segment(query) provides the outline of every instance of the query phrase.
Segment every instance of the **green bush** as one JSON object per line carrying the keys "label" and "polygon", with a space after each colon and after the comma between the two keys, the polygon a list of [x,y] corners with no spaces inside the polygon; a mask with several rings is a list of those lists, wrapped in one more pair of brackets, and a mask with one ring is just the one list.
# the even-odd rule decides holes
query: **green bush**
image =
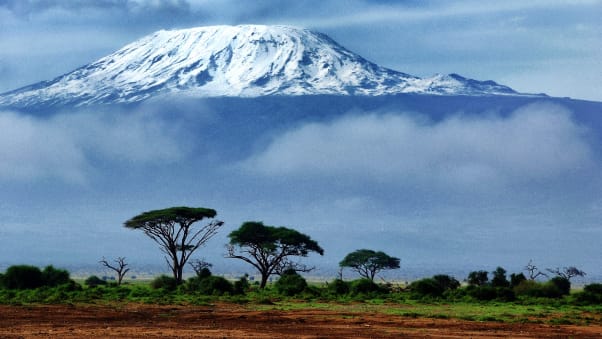
{"label": "green bush", "polygon": [[444,290],[454,290],[460,287],[460,282],[452,276],[439,274],[432,277]]}
{"label": "green bush", "polygon": [[602,304],[602,284],[594,283],[595,284],[586,285],[581,293],[577,293],[575,297],[578,302],[582,304]]}
{"label": "green bush", "polygon": [[501,267],[497,267],[495,271],[491,272],[493,276],[491,280],[491,285],[494,287],[501,287],[501,288],[510,286],[510,282],[507,280],[506,275],[506,271],[505,269]]}
{"label": "green bush", "polygon": [[512,273],[510,277],[510,287],[514,288],[524,281],[526,281],[527,280],[525,275],[522,273],[517,274],[513,273]]}
{"label": "green bush", "polygon": [[34,289],[43,286],[44,284],[42,273],[38,267],[26,265],[16,265],[14,266],[10,266],[6,271],[3,278],[3,283],[5,288],[10,289]]}
{"label": "green bush", "polygon": [[54,268],[51,264],[45,268],[42,272],[42,278],[44,286],[52,287],[70,283],[71,281],[69,272],[67,270],[59,269]]}
{"label": "green bush", "polygon": [[355,295],[362,294],[371,294],[378,293],[382,292],[381,288],[375,283],[369,279],[360,279],[350,282],[350,290],[351,294]]}
{"label": "green bush", "polygon": [[293,269],[290,269],[283,272],[279,279],[275,282],[275,287],[278,292],[283,295],[290,296],[296,295],[304,291],[307,286],[306,280]]}
{"label": "green bush", "polygon": [[411,283],[409,287],[411,291],[413,296],[418,298],[429,297],[438,297],[442,296],[445,290],[438,281],[432,278],[426,278],[424,279],[418,280]]}
{"label": "green bush", "polygon": [[332,283],[328,284],[328,292],[331,294],[338,296],[345,295],[349,293],[350,291],[350,284],[346,282],[341,279],[335,279]]}
{"label": "green bush", "polygon": [[237,295],[242,295],[246,293],[249,290],[250,286],[248,279],[246,278],[249,276],[245,274],[245,275],[241,277],[241,278],[234,282],[233,289],[233,293]]}
{"label": "green bush", "polygon": [[559,277],[550,278],[550,283],[554,285],[558,288],[561,293],[561,295],[569,295],[570,293],[571,285],[569,279],[562,277],[557,276]]}
{"label": "green bush", "polygon": [[176,279],[172,277],[164,275],[162,275],[152,280],[150,285],[154,289],[163,289],[169,291],[175,291],[178,285]]}
{"label": "green bush", "polygon": [[202,279],[205,278],[212,276],[212,273],[209,268],[205,267],[198,272],[197,277]]}
{"label": "green bush", "polygon": [[541,283],[531,280],[525,280],[520,283],[515,288],[514,286],[513,290],[517,296],[522,296],[534,298],[561,298],[563,294],[556,284],[549,282]]}
{"label": "green bush", "polygon": [[476,300],[483,301],[488,301],[497,300],[506,302],[515,300],[516,296],[513,290],[508,287],[494,287],[490,285],[485,285],[481,286],[470,286],[466,288],[467,295],[471,297]]}
{"label": "green bush", "polygon": [[602,284],[600,283],[594,283],[592,284],[586,285],[584,288],[584,292],[585,292],[593,294],[597,294],[601,296],[602,296]]}
{"label": "green bush", "polygon": [[222,277],[216,276],[208,276],[204,278],[195,277],[188,279],[184,288],[191,292],[197,292],[206,295],[222,295],[227,293],[231,294],[234,289],[232,284],[226,279]]}
{"label": "green bush", "polygon": [[434,298],[438,298],[443,296],[445,292],[455,290],[460,286],[460,283],[454,278],[448,275],[436,275],[431,278],[427,278],[416,281],[410,284],[409,288],[410,288],[413,297],[418,299],[428,297]]}
{"label": "green bush", "polygon": [[101,279],[95,275],[91,275],[93,276],[88,277],[84,282],[86,286],[90,287],[94,287],[102,285],[106,285],[107,283],[106,281]]}
{"label": "green bush", "polygon": [[467,278],[467,281],[469,285],[474,286],[480,286],[485,285],[488,281],[489,280],[487,271],[481,271],[483,270],[479,271],[476,271],[470,272]]}

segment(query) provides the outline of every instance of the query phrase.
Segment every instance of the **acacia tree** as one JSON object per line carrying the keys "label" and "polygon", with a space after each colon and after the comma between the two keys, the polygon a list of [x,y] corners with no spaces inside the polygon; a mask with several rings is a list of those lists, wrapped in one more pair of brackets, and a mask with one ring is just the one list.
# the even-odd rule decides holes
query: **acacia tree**
{"label": "acacia tree", "polygon": [[284,227],[265,226],[262,222],[244,222],[239,229],[233,231],[228,235],[230,242],[227,246],[228,253],[225,257],[239,259],[244,261],[255,267],[261,275],[261,279],[260,288],[264,288],[269,277],[274,274],[280,274],[286,269],[291,269],[302,272],[306,272],[312,269],[298,263],[293,262],[290,257],[297,256],[305,257],[311,252],[315,252],[323,256],[324,251],[317,243],[308,236],[295,230]]}
{"label": "acacia tree", "polygon": [[535,280],[538,276],[543,276],[547,277],[547,274],[543,272],[542,273],[534,263],[533,265],[532,258],[524,268],[524,270],[528,272],[529,278],[531,280]]}
{"label": "acacia tree", "polygon": [[552,269],[546,269],[551,273],[558,275],[556,276],[566,279],[568,282],[572,278],[576,276],[582,277],[586,275],[587,274],[583,271],[573,266],[568,266],[570,267],[565,267],[562,269],[558,268]]}
{"label": "acacia tree", "polygon": [[400,258],[392,257],[381,251],[377,252],[369,249],[360,249],[348,254],[339,264],[340,268],[348,267],[357,272],[360,276],[373,281],[376,274],[383,270],[397,269],[400,268]]}
{"label": "acacia tree", "polygon": [[177,283],[181,283],[183,269],[186,263],[194,251],[195,251],[217,233],[218,229],[223,225],[223,222],[215,220],[197,229],[193,229],[193,224],[207,218],[214,218],[216,215],[216,211],[212,209],[202,208],[179,207],[170,208],[145,212],[132,218],[124,223],[125,227],[133,229],[140,229],[155,242],[160,245],[160,249],[166,254],[165,258],[170,268]]}
{"label": "acacia tree", "polygon": [[118,257],[118,258],[114,260],[115,264],[115,265],[110,264],[104,257],[99,261],[99,263],[108,268],[114,271],[117,275],[117,285],[121,285],[122,281],[126,274],[130,269],[131,268],[127,268],[128,264],[125,261],[125,257]]}

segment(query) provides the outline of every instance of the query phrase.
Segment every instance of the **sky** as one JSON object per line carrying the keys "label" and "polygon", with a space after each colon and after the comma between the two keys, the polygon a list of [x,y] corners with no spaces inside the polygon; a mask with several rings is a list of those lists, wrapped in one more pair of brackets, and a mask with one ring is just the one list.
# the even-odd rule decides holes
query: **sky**
{"label": "sky", "polygon": [[[0,112],[0,267],[17,263],[94,266],[101,257],[126,256],[137,267],[151,263],[163,263],[156,245],[142,234],[123,228],[122,223],[141,211],[178,205],[213,207],[227,226],[201,253],[208,261],[222,264],[226,234],[248,219],[297,228],[317,239],[326,252],[325,258],[312,258],[320,274],[331,274],[344,254],[361,247],[370,247],[402,258],[401,277],[423,272],[444,273],[470,268],[493,270],[498,264],[517,272],[531,259],[541,267],[576,265],[595,277],[602,277],[599,245],[602,240],[602,146],[602,125],[591,125],[574,108],[552,103],[538,103],[519,107],[504,116],[490,110],[473,114],[451,111],[436,120],[427,113],[391,107],[368,111],[353,110],[333,117],[284,120],[266,128],[260,119],[252,120],[246,115],[225,115],[219,107],[184,101],[143,103],[133,111],[101,108],[66,110],[44,117],[6,110]],[[380,65],[421,77],[448,72],[480,80],[491,79],[520,91],[602,101],[602,1],[266,1],[104,0],[98,1],[0,0],[0,92],[58,76],[110,53],[132,41],[157,30],[219,24],[282,24],[306,27],[325,33],[347,48]]]}

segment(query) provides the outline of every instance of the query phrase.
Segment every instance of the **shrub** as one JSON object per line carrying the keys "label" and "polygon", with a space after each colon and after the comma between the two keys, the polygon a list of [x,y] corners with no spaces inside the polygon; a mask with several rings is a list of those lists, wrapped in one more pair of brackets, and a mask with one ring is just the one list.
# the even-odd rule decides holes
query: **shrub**
{"label": "shrub", "polygon": [[369,294],[382,292],[379,286],[371,280],[366,278],[355,280],[350,283],[350,288],[351,294],[355,295],[362,294]]}
{"label": "shrub", "polygon": [[497,267],[495,271],[492,272],[493,276],[491,281],[491,285],[494,287],[509,287],[511,283],[507,280],[506,275],[506,271],[505,269],[501,267]]}
{"label": "shrub", "polygon": [[42,278],[44,285],[52,287],[70,283],[71,281],[69,272],[67,270],[59,269],[54,268],[51,264],[45,268],[42,272]]}
{"label": "shrub", "polygon": [[197,273],[197,277],[201,279],[206,278],[212,276],[212,273],[209,268],[205,267],[198,271]]}
{"label": "shrub", "polygon": [[454,290],[460,287],[460,282],[456,279],[455,278],[448,275],[436,275],[432,278],[445,290]]}
{"label": "shrub", "polygon": [[550,278],[550,283],[556,286],[559,290],[562,296],[563,295],[569,295],[570,293],[571,285],[569,279],[562,277],[557,276],[551,279]]}
{"label": "shrub", "polygon": [[509,287],[497,287],[496,290],[496,300],[507,302],[510,302],[516,300],[516,295],[513,290]]}
{"label": "shrub", "polygon": [[595,283],[587,285],[584,288],[584,292],[590,293],[593,294],[597,294],[602,296],[602,284],[600,283]]}
{"label": "shrub", "polygon": [[485,285],[488,281],[488,272],[486,271],[474,271],[469,273],[467,280],[468,284],[474,286],[480,286]]}
{"label": "shrub", "polygon": [[598,304],[602,303],[602,284],[594,283],[595,284],[586,285],[581,293],[576,294],[576,298],[577,302],[585,304]]}
{"label": "shrub", "polygon": [[209,276],[204,278],[195,277],[188,279],[186,286],[186,290],[197,292],[206,295],[222,295],[226,293],[233,293],[233,285],[226,279],[222,277],[218,276]]}
{"label": "shrub", "polygon": [[246,274],[243,276],[238,280],[234,282],[233,289],[233,293],[239,295],[245,294],[246,292],[250,287],[250,285],[247,278],[249,276]]}
{"label": "shrub", "polygon": [[413,295],[418,298],[429,297],[439,297],[443,296],[446,291],[454,290],[458,288],[460,284],[456,279],[448,275],[436,275],[431,278],[422,279],[414,282],[410,285],[410,289]]}
{"label": "shrub", "polygon": [[515,288],[514,286],[513,290],[517,296],[523,296],[537,298],[559,298],[563,296],[562,291],[558,287],[558,286],[551,282],[541,283],[531,280],[525,280],[520,283]]}
{"label": "shrub", "polygon": [[335,279],[333,282],[328,285],[328,289],[329,293],[339,296],[348,294],[350,290],[350,284],[346,282],[341,279]]}
{"label": "shrub", "polygon": [[486,285],[482,286],[469,286],[466,290],[467,294],[471,297],[476,300],[482,301],[486,301],[497,300],[506,302],[515,300],[516,296],[513,290],[508,287],[494,287],[490,285]]}
{"label": "shrub", "polygon": [[4,287],[8,289],[32,289],[40,287],[44,285],[44,282],[42,278],[42,273],[38,267],[26,265],[15,265],[17,266],[12,266],[7,269],[4,275],[3,280]]}
{"label": "shrub", "polygon": [[472,285],[467,288],[467,294],[471,297],[477,300],[482,301],[488,301],[493,300],[497,298],[497,293],[495,288],[491,286],[487,285],[479,286]]}
{"label": "shrub", "polygon": [[525,275],[522,273],[517,274],[513,273],[510,277],[510,287],[514,288],[524,281],[526,281],[527,280]]}
{"label": "shrub", "polygon": [[107,284],[107,282],[94,275],[93,275],[89,277],[84,281],[84,282],[86,286],[90,287],[94,287]]}
{"label": "shrub", "polygon": [[150,285],[154,289],[163,289],[169,291],[174,291],[177,287],[178,284],[175,278],[169,276],[163,275],[161,275],[153,280]]}
{"label": "shrub", "polygon": [[293,269],[288,269],[290,270],[285,270],[275,284],[276,289],[280,294],[288,296],[292,296],[300,293],[304,291],[307,286],[306,280]]}
{"label": "shrub", "polygon": [[420,298],[428,296],[431,297],[438,297],[442,296],[442,295],[445,290],[438,281],[433,278],[427,278],[412,282],[410,285],[410,289],[413,295]]}

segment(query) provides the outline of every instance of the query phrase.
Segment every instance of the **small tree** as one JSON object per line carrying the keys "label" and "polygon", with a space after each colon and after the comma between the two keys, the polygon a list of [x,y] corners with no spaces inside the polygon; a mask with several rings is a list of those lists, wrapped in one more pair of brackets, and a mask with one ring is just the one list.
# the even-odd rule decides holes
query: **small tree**
{"label": "small tree", "polygon": [[507,280],[506,275],[506,271],[505,269],[501,267],[497,267],[495,271],[492,272],[493,278],[492,276],[491,285],[494,287],[509,287],[511,283]]}
{"label": "small tree", "polygon": [[510,287],[513,288],[521,284],[522,282],[527,280],[527,279],[523,273],[517,273],[519,274],[512,273],[510,276]]}
{"label": "small tree", "polygon": [[202,259],[194,259],[189,262],[189,264],[193,269],[195,272],[197,277],[202,277],[207,276],[208,271],[210,276],[210,269],[213,265],[210,263]]}
{"label": "small tree", "polygon": [[528,264],[524,267],[524,270],[528,272],[529,279],[531,280],[535,280],[538,276],[543,276],[547,277],[547,274],[543,272],[539,271],[539,270],[535,264],[534,265],[531,259]]}
{"label": "small tree", "polygon": [[262,222],[244,222],[239,229],[233,231],[228,235],[230,242],[227,246],[228,253],[225,257],[239,259],[244,261],[255,267],[261,273],[261,279],[260,288],[265,288],[269,277],[274,274],[280,274],[286,269],[292,269],[299,272],[307,272],[313,269],[294,262],[289,258],[296,256],[305,257],[311,252],[315,252],[323,256],[324,251],[317,243],[308,236],[295,230],[284,227],[265,226]]}
{"label": "small tree", "polygon": [[98,262],[102,265],[114,271],[117,275],[117,285],[121,285],[122,281],[125,276],[130,270],[130,268],[127,268],[128,265],[125,260],[125,257],[118,257],[118,258],[114,260],[115,264],[116,265],[111,265],[104,257]]}
{"label": "small tree", "polygon": [[213,221],[203,226],[197,230],[193,230],[193,224],[207,218],[214,218],[216,215],[216,211],[212,209],[202,208],[180,207],[173,207],[165,209],[149,211],[141,214],[125,222],[124,226],[133,229],[140,229],[155,242],[160,245],[160,249],[166,254],[165,258],[169,267],[171,268],[174,278],[178,284],[182,282],[182,275],[184,266],[190,257],[199,247],[203,245],[212,237],[216,234],[218,229],[223,225],[223,221]]}
{"label": "small tree", "polygon": [[360,249],[348,254],[339,264],[340,268],[348,267],[357,272],[360,276],[373,281],[376,274],[383,270],[397,269],[400,268],[400,258],[392,257],[381,251],[377,252],[369,249]]}
{"label": "small tree", "polygon": [[488,281],[489,280],[488,276],[488,272],[486,271],[480,270],[482,271],[474,271],[469,273],[467,280],[468,284],[474,286],[480,286],[485,285]]}
{"label": "small tree", "polygon": [[546,269],[551,273],[556,274],[557,276],[565,279],[569,281],[570,281],[570,279],[577,276],[582,277],[586,275],[586,273],[573,266],[568,266],[570,267],[565,267],[562,269],[558,268],[552,269]]}

